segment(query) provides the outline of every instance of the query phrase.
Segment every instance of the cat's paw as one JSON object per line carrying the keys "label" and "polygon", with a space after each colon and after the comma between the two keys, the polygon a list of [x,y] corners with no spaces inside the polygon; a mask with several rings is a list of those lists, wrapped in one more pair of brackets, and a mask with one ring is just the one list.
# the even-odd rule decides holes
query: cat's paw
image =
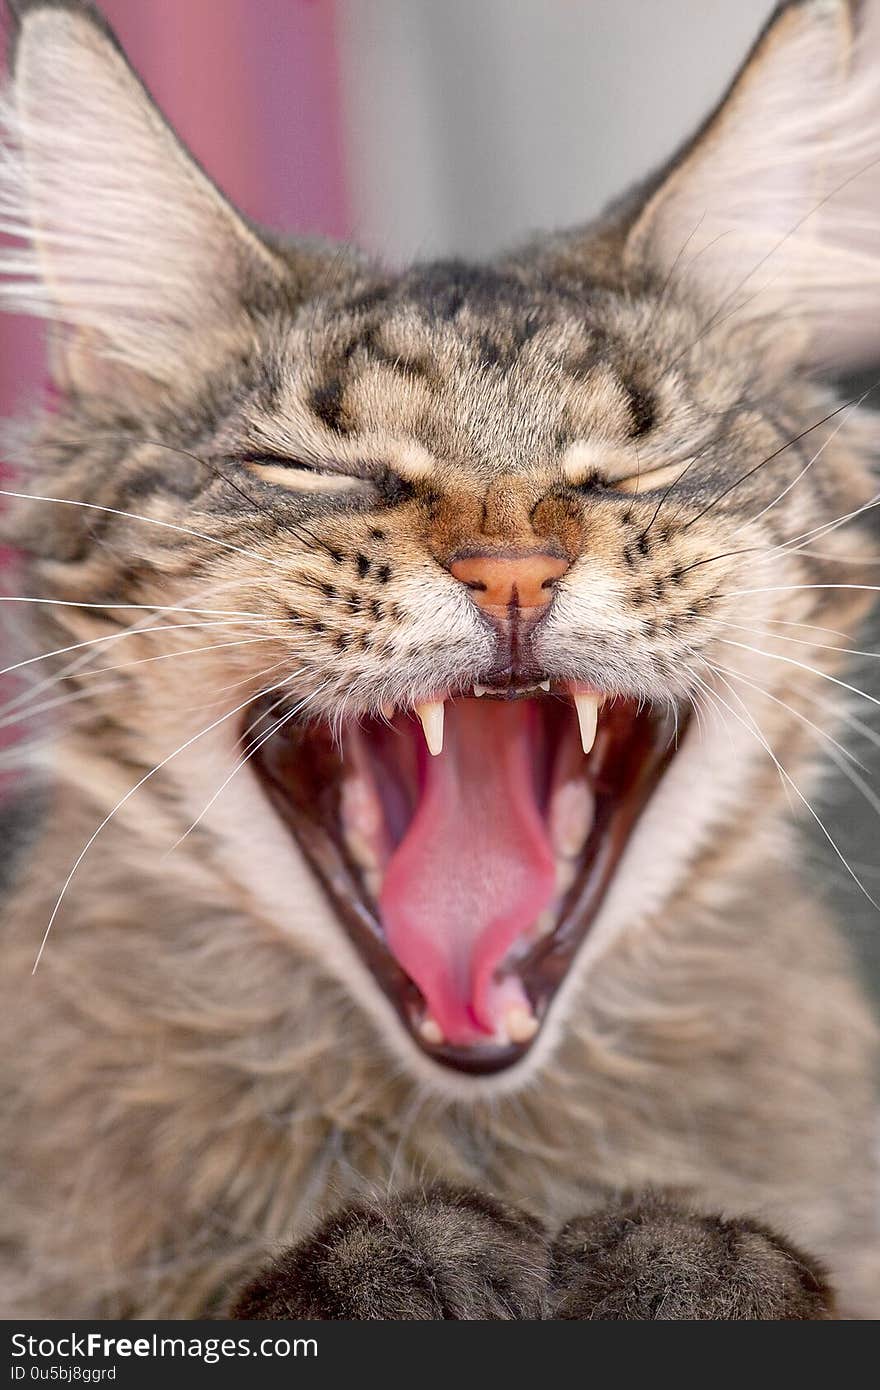
{"label": "cat's paw", "polygon": [[341,1319],[345,1320],[470,1319],[531,1319],[543,1317],[548,1273],[546,1233],[535,1219],[480,1193],[437,1185],[425,1192],[347,1208],[327,1221],[309,1238],[289,1250],[252,1280],[236,1297],[230,1316],[239,1319]]}
{"label": "cat's paw", "polygon": [[551,1249],[551,1292],[547,1316],[557,1319],[596,1320],[813,1320],[834,1318],[832,1295],[819,1264],[755,1221],[693,1214],[659,1198],[649,1197],[601,1209],[593,1214],[570,1221],[558,1235]]}

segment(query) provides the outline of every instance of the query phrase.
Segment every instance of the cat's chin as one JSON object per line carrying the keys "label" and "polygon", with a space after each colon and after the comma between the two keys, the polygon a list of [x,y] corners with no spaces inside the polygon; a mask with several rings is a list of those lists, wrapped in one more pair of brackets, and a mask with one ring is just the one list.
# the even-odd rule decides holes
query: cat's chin
{"label": "cat's chin", "polygon": [[251,705],[243,732],[260,784],[316,873],[341,923],[416,1046],[439,1065],[475,1075],[498,1073],[520,1062],[535,1042],[605,896],[634,827],[676,750],[676,712],[630,700],[593,698],[576,720],[573,688],[562,686],[478,690],[479,696],[452,696],[413,715],[387,709],[381,717],[345,721],[334,730],[327,723],[302,725],[269,696]]}

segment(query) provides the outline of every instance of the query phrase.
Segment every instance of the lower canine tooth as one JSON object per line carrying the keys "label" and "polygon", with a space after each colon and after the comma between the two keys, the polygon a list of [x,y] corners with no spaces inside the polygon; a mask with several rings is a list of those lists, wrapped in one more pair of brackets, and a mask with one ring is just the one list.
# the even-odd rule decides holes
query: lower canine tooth
{"label": "lower canine tooth", "polygon": [[439,755],[443,747],[444,721],[444,703],[440,701],[426,701],[416,706],[415,712],[422,725],[427,746],[433,756]]}
{"label": "lower canine tooth", "polygon": [[581,853],[593,823],[595,814],[595,802],[593,793],[584,778],[580,777],[565,783],[552,794],[548,815],[550,835],[555,854],[566,859],[574,859]]}
{"label": "lower canine tooth", "polygon": [[382,829],[382,815],[378,799],[372,792],[364,778],[356,775],[344,779],[341,790],[341,818],[346,838],[353,836],[363,841],[374,841]]}
{"label": "lower canine tooth", "polygon": [[557,898],[562,897],[567,892],[574,882],[577,875],[577,860],[558,857],[555,864],[555,891]]}
{"label": "lower canine tooth", "polygon": [[366,838],[356,830],[349,830],[345,835],[345,841],[352,858],[359,868],[366,873],[378,872],[379,868],[379,862],[373,847]]}
{"label": "lower canine tooth", "polygon": [[507,1033],[511,1042],[520,1044],[528,1042],[536,1035],[539,1025],[535,1016],[529,1009],[522,1005],[515,1005],[508,1010],[504,1018]]}
{"label": "lower canine tooth", "polygon": [[550,933],[554,930],[556,922],[556,914],[552,908],[546,908],[538,917],[535,922],[532,932],[533,938],[540,938]]}
{"label": "lower canine tooth", "polygon": [[441,1046],[445,1040],[445,1036],[437,1021],[433,1017],[428,1016],[420,1022],[418,1030],[421,1037],[428,1045],[435,1046]]}
{"label": "lower canine tooth", "polygon": [[599,699],[596,695],[584,693],[574,695],[574,702],[578,718],[581,740],[584,753],[589,754],[595,741],[598,717]]}

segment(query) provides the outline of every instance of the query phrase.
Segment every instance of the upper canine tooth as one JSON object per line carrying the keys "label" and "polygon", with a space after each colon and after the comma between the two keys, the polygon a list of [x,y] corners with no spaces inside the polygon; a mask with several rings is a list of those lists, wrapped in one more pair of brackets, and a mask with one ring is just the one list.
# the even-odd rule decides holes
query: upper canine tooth
{"label": "upper canine tooth", "polygon": [[584,754],[589,754],[595,741],[600,700],[598,696],[588,693],[580,693],[573,696],[579,724],[580,734]]}
{"label": "upper canine tooth", "polygon": [[551,686],[550,678],[539,683],[539,688],[547,692],[550,692]]}
{"label": "upper canine tooth", "polygon": [[389,722],[393,719],[395,712],[395,705],[391,702],[387,702],[381,705],[381,714]]}
{"label": "upper canine tooth", "polygon": [[[585,777],[579,776],[571,779],[553,791],[548,805],[547,816],[551,841],[555,855],[563,861],[576,861],[584,847],[595,818],[595,796]],[[557,888],[561,890],[570,886],[571,879],[562,885],[557,878]]]}
{"label": "upper canine tooth", "polygon": [[550,933],[554,930],[557,918],[557,914],[552,907],[544,909],[534,923],[531,934],[534,938],[539,938]]}
{"label": "upper canine tooth", "polygon": [[417,705],[415,711],[422,725],[427,746],[430,753],[434,756],[441,754],[443,746],[444,724],[444,703],[440,701],[426,701]]}
{"label": "upper canine tooth", "polygon": [[473,693],[475,697],[482,697],[486,692],[487,688],[481,684],[474,683],[473,688]]}

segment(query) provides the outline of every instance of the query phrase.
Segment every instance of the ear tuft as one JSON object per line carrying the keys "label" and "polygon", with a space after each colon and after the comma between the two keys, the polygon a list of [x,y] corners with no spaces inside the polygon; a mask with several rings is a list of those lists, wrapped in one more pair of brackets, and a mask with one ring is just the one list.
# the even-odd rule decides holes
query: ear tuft
{"label": "ear tuft", "polygon": [[62,342],[75,345],[79,376],[84,361],[99,354],[103,363],[94,378],[106,383],[109,363],[172,385],[184,359],[190,368],[210,365],[249,299],[280,278],[282,269],[274,254],[233,209],[179,143],[128,64],[112,33],[91,6],[64,0],[19,0],[12,83],[0,106],[3,130],[0,148],[0,229],[17,242],[0,250],[1,295],[12,310],[44,316],[68,327]]}
{"label": "ear tuft", "polygon": [[654,189],[628,235],[627,261],[696,285],[708,307],[731,324],[760,320],[790,323],[792,343],[807,343],[808,364],[818,369],[847,370],[880,358],[880,0],[794,0],[779,6],[719,108]]}

